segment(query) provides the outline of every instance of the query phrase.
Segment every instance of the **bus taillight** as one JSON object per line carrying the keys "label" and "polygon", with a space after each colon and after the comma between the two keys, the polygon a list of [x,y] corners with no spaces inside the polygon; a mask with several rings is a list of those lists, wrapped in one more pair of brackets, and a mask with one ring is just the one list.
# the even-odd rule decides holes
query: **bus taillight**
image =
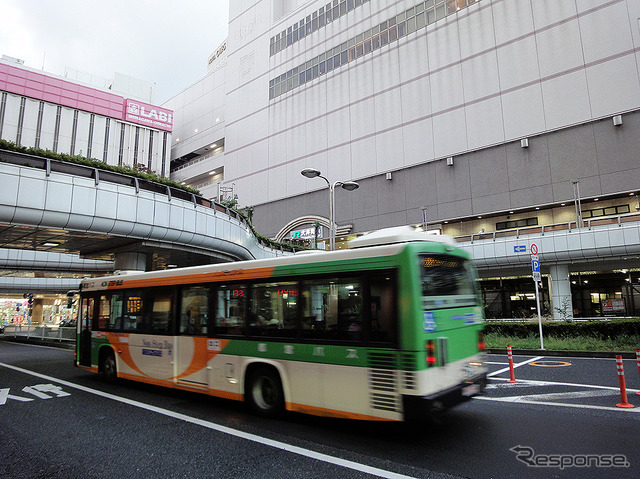
{"label": "bus taillight", "polygon": [[426,343],[426,364],[428,368],[432,367],[436,365],[436,345],[434,340],[429,339]]}
{"label": "bus taillight", "polygon": [[478,334],[478,349],[480,352],[484,352],[486,349],[486,345],[483,331],[479,331]]}

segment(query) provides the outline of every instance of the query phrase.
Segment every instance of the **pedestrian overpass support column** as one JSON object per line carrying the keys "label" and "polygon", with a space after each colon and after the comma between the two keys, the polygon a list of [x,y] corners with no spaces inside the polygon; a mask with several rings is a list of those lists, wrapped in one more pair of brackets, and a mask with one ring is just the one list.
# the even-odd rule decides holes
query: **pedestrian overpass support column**
{"label": "pedestrian overpass support column", "polygon": [[130,252],[115,253],[115,261],[114,263],[116,271],[146,271],[146,253]]}
{"label": "pedestrian overpass support column", "polygon": [[551,306],[554,319],[569,319],[573,318],[573,309],[571,293],[571,285],[569,275],[569,264],[550,265],[551,287]]}
{"label": "pedestrian overpass support column", "polygon": [[38,323],[43,323],[43,299],[39,298],[33,298],[33,304],[31,310],[32,311],[31,316],[31,324]]}

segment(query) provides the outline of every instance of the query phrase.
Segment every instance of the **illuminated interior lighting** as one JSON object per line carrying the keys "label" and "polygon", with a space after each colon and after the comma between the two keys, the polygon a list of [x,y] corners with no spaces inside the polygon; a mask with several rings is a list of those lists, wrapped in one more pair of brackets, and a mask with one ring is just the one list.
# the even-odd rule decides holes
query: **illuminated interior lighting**
{"label": "illuminated interior lighting", "polygon": [[56,242],[47,242],[43,243],[43,246],[50,247],[56,247],[60,245],[60,243]]}
{"label": "illuminated interior lighting", "polygon": [[214,143],[212,144],[211,144],[209,148],[212,149],[218,146],[216,145],[218,144]]}

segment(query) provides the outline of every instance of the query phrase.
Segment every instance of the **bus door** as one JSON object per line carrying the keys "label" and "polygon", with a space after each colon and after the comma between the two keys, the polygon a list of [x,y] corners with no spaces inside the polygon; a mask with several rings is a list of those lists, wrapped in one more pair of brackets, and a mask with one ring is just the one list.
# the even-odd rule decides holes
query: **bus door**
{"label": "bus door", "polygon": [[95,312],[95,303],[94,298],[88,297],[83,297],[81,302],[80,311],[80,317],[79,326],[80,330],[79,341],[79,356],[78,360],[80,365],[85,366],[91,366],[91,358],[92,346],[91,342],[92,338],[92,324]]}
{"label": "bus door", "polygon": [[178,333],[176,337],[175,372],[176,382],[181,385],[196,388],[207,388],[209,384],[208,363],[210,343],[207,338],[208,330],[210,288],[202,286],[191,286],[183,288],[180,292],[180,304]]}

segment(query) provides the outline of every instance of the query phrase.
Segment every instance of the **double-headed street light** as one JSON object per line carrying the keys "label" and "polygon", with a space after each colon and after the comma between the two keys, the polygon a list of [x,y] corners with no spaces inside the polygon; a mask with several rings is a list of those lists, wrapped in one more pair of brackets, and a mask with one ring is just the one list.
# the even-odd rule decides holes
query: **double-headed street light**
{"label": "double-headed street light", "polygon": [[308,178],[313,178],[318,177],[324,179],[329,188],[329,218],[330,226],[329,224],[330,238],[330,250],[335,251],[335,238],[336,234],[335,217],[335,188],[338,186],[348,191],[352,191],[359,188],[359,184],[355,182],[349,181],[345,182],[339,181],[332,183],[325,177],[321,173],[319,170],[311,168],[306,168],[301,171],[302,175]]}

